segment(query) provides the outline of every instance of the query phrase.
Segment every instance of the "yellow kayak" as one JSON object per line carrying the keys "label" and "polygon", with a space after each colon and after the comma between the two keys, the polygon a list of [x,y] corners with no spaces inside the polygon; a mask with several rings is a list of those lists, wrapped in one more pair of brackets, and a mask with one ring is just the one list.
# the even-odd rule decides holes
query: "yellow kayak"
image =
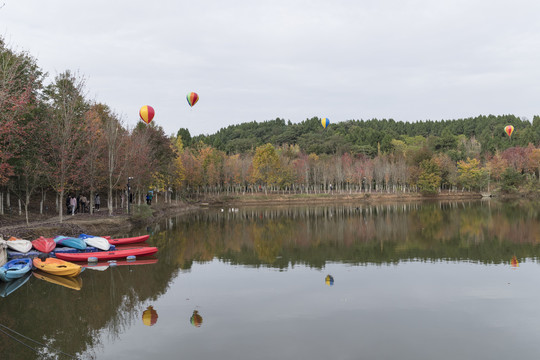
{"label": "yellow kayak", "polygon": [[82,267],[73,263],[58,259],[49,257],[45,259],[35,258],[33,259],[33,263],[34,267],[45,272],[49,273],[53,275],[62,276],[68,276],[73,277],[79,275],[81,271]]}
{"label": "yellow kayak", "polygon": [[31,273],[37,278],[55,284],[59,285],[76,290],[80,290],[82,287],[82,280],[80,276],[74,277],[68,277],[58,276],[50,274],[38,270]]}

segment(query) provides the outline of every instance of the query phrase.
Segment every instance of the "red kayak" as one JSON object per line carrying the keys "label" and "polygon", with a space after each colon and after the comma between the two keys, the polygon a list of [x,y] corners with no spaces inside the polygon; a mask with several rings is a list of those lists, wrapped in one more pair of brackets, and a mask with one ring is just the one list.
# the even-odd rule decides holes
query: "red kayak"
{"label": "red kayak", "polygon": [[110,251],[89,252],[79,253],[57,253],[56,256],[57,258],[68,261],[88,261],[88,258],[93,257],[97,258],[98,261],[102,260],[106,260],[117,259],[125,258],[132,255],[137,256],[146,256],[154,254],[159,250],[155,247],[136,247],[138,248],[133,248]]}
{"label": "red kayak", "polygon": [[37,239],[32,241],[32,244],[35,249],[44,253],[48,253],[55,249],[56,245],[56,244],[52,238],[45,238],[42,236]]}
{"label": "red kayak", "polygon": [[130,244],[140,243],[146,241],[149,237],[151,235],[144,235],[142,236],[133,237],[127,238],[123,238],[111,239],[110,237],[106,237],[109,243],[113,245],[117,245]]}
{"label": "red kayak", "polygon": [[[154,264],[158,262],[158,258],[138,258],[135,260],[123,260],[115,262],[114,261],[114,265],[118,266],[129,265],[131,266],[136,265],[143,265]],[[86,268],[89,267],[94,267],[107,266],[111,265],[109,262],[105,261],[100,261],[100,262],[88,264],[81,264],[79,265]]]}

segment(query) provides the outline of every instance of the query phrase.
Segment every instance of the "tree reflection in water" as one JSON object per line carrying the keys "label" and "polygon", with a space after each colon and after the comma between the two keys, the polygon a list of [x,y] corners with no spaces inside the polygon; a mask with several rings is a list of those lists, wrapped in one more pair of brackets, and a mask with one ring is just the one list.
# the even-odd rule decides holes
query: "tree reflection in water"
{"label": "tree reflection in water", "polygon": [[[78,291],[39,280],[33,277],[22,287],[1,300],[0,323],[33,339],[42,339],[48,344],[69,354],[83,354],[89,358],[95,357],[95,351],[103,346],[100,342],[104,335],[113,343],[130,327],[146,325],[143,309],[167,292],[173,281],[184,271],[189,271],[195,262],[208,262],[215,259],[234,265],[254,267],[271,267],[283,271],[298,264],[320,269],[330,262],[353,264],[388,264],[411,260],[428,261],[447,261],[464,260],[473,262],[517,264],[517,258],[522,262],[536,260],[540,252],[540,217],[538,204],[514,204],[478,201],[474,202],[443,202],[388,204],[344,204],[332,206],[248,207],[232,212],[210,209],[169,219],[151,229],[152,235],[148,243],[159,248],[157,264],[114,266],[102,271],[86,271],[81,274],[85,285]],[[8,337],[0,336],[0,349],[13,349],[11,354],[15,359],[36,356],[29,349],[15,345]],[[190,317],[190,323],[198,327],[202,325],[202,317],[196,309]],[[330,285],[334,282],[325,278],[325,283]]]}

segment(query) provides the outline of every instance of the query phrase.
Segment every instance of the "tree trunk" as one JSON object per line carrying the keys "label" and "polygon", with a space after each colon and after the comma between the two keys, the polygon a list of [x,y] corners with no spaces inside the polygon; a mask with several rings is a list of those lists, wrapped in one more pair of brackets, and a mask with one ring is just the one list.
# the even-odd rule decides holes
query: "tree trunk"
{"label": "tree trunk", "polygon": [[94,199],[95,201],[94,191],[92,190],[90,190],[90,196],[89,194],[90,200],[89,198],[90,206],[89,213],[92,215],[94,212]]}
{"label": "tree trunk", "polygon": [[30,200],[30,196],[28,192],[26,194],[24,206],[25,208],[25,212],[26,224],[29,225],[28,208],[28,207]]}
{"label": "tree trunk", "polygon": [[[59,217],[61,223],[63,220],[63,205],[64,191],[63,189],[60,193],[60,194],[57,193],[57,206],[59,210]],[[59,199],[58,200],[58,195],[59,195]]]}

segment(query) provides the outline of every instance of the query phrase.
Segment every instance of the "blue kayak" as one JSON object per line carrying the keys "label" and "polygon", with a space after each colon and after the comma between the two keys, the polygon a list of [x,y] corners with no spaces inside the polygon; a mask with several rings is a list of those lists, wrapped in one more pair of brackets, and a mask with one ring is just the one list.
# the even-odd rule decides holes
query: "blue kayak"
{"label": "blue kayak", "polygon": [[0,279],[7,282],[20,278],[32,269],[32,258],[23,258],[21,259],[15,259],[8,262],[1,267],[0,268]]}
{"label": "blue kayak", "polygon": [[86,248],[86,244],[84,240],[84,239],[72,237],[60,236],[58,236],[53,239],[57,245],[74,248],[80,250],[85,250]]}

